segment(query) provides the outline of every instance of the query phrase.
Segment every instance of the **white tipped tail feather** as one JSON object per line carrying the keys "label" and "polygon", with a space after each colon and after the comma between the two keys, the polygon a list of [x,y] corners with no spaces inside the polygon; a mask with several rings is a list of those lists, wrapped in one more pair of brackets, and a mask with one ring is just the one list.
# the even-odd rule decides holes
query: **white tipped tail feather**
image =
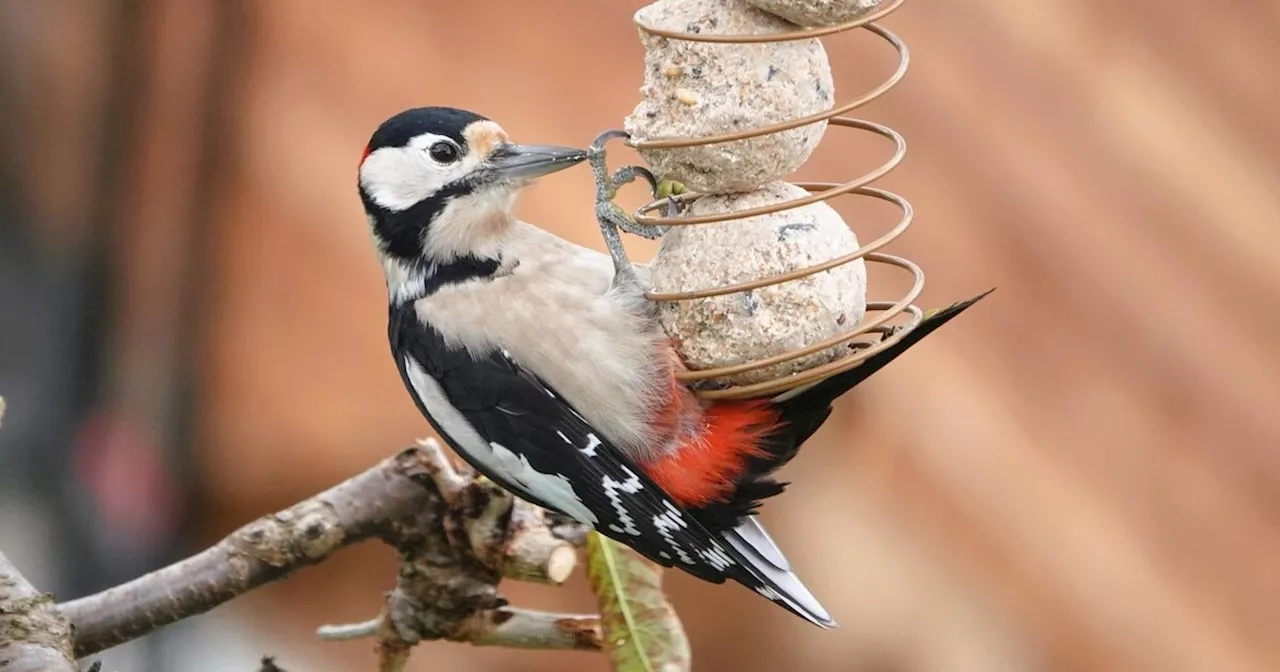
{"label": "white tipped tail feather", "polygon": [[825,609],[790,569],[788,561],[757,519],[753,516],[741,520],[736,528],[723,533],[723,538],[739,554],[741,564],[757,577],[762,585],[755,587],[756,592],[769,599],[782,604],[798,615],[823,628],[831,628],[837,625]]}

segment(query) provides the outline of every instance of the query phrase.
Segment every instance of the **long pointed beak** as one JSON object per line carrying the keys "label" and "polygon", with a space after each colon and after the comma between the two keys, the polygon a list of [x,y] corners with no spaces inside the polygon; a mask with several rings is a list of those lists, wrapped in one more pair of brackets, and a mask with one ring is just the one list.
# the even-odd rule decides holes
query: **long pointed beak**
{"label": "long pointed beak", "polygon": [[501,179],[514,180],[526,180],[539,177],[568,168],[588,158],[586,150],[573,148],[535,145],[504,144],[493,150],[488,159],[489,166]]}

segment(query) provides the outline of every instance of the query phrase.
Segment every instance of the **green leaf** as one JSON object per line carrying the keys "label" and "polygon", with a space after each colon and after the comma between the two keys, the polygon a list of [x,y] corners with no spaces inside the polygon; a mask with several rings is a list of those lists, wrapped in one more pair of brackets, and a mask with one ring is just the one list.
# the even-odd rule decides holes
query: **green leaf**
{"label": "green leaf", "polygon": [[605,644],[611,655],[615,672],[688,672],[692,663],[688,640],[678,617],[661,589],[661,568],[630,549],[592,531],[587,538],[587,572],[590,583],[599,603]]}
{"label": "green leaf", "polygon": [[680,195],[689,191],[683,183],[668,179],[660,180],[654,197],[660,199]]}

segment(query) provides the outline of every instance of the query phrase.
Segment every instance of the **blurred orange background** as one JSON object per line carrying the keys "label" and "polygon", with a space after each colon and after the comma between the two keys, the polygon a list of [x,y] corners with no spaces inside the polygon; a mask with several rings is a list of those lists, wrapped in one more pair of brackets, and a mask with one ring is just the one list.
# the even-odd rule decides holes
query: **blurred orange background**
{"label": "blurred orange background", "polygon": [[[1280,230],[1280,3],[1245,0],[1209,7],[1140,0],[911,2],[882,22],[910,45],[913,65],[902,85],[855,115],[894,126],[910,143],[906,163],[878,184],[910,198],[918,215],[911,230],[888,250],[922,264],[929,280],[921,305],[933,308],[996,285],[997,292],[841,401],[834,417],[783,475],[794,484],[762,514],[802,576],[842,626],[824,633],[740,588],[710,586],[671,572],[665,579],[694,646],[695,670],[929,672],[1062,670],[1259,671],[1280,669]],[[3,194],[23,219],[33,254],[67,268],[103,242],[92,222],[112,224],[100,259],[111,328],[84,334],[102,353],[91,409],[184,459],[176,495],[157,485],[141,516],[183,501],[179,555],[351,475],[429,431],[400,384],[385,343],[385,292],[353,183],[360,151],[378,122],[404,108],[435,103],[473,109],[498,121],[520,142],[580,145],[620,122],[638,100],[643,55],[630,18],[641,2],[385,0],[379,3],[223,0],[14,0],[0,3]],[[210,649],[174,664],[186,669],[253,669],[255,655],[275,652],[287,670],[372,669],[370,642],[318,643],[310,635],[318,624],[371,618],[395,576],[390,552],[368,545],[208,615],[240,633],[245,649]],[[519,215],[569,239],[603,249],[590,211],[590,173],[578,169],[543,180],[521,199]],[[608,664],[596,654],[501,651],[437,642],[416,650],[411,670],[600,670]],[[842,100],[863,93],[893,71],[893,52],[864,30],[825,38]],[[847,180],[887,158],[887,144],[835,128],[796,179]],[[504,585],[513,603],[568,611],[593,608],[582,578],[561,589]],[[894,211],[848,198],[833,202],[865,242],[892,225]],[[871,299],[895,299],[895,278],[872,275]],[[20,411],[23,390],[0,370],[0,391]],[[118,488],[152,482],[129,467]],[[24,546],[9,528],[0,528],[0,545]]]}

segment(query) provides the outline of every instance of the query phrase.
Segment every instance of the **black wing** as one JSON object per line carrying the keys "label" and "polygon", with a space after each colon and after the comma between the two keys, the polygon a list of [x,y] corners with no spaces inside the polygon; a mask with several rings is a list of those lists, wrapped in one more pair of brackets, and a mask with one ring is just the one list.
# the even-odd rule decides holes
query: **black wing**
{"label": "black wing", "polygon": [[[443,439],[480,472],[526,500],[582,520],[584,509],[594,519],[582,521],[663,566],[677,566],[702,579],[719,583],[730,577],[751,585],[759,585],[752,572],[739,564],[739,552],[701,526],[621,451],[598,433],[550,387],[499,351],[481,355],[448,347],[438,332],[417,320],[411,308],[393,311],[390,332],[393,350],[403,379],[423,413]],[[434,403],[439,405],[441,395],[452,409],[428,411],[432,400],[424,399],[423,382],[412,380],[412,366],[429,376]],[[478,446],[468,427],[487,444]],[[498,450],[505,460],[483,451]]]}

